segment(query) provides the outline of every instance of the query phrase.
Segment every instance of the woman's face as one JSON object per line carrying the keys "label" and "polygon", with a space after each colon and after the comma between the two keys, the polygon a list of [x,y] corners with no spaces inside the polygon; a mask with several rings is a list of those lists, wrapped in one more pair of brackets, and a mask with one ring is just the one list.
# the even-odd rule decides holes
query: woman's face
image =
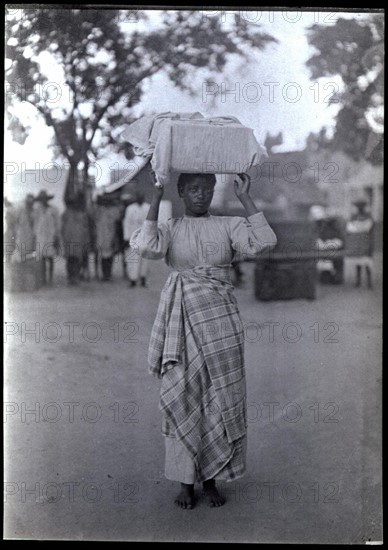
{"label": "woman's face", "polygon": [[198,176],[185,184],[179,194],[184,201],[186,208],[186,214],[193,216],[201,216],[207,213],[213,197],[214,191],[214,183],[209,183],[205,178]]}

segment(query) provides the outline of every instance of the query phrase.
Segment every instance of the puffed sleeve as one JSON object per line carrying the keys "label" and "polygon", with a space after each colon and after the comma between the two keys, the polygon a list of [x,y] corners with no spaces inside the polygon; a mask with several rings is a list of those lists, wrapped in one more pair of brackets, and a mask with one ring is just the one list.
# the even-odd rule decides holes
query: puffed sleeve
{"label": "puffed sleeve", "polygon": [[232,217],[230,223],[230,235],[233,249],[235,252],[234,260],[238,261],[252,259],[259,256],[264,252],[274,247],[277,242],[277,238],[274,232],[268,223],[263,213],[259,212],[252,215],[247,218],[237,217]]}
{"label": "puffed sleeve", "polygon": [[161,259],[166,255],[170,242],[170,229],[168,223],[158,223],[157,221],[145,220],[141,228],[137,229],[132,235],[130,241],[130,245],[141,257],[149,259]]}

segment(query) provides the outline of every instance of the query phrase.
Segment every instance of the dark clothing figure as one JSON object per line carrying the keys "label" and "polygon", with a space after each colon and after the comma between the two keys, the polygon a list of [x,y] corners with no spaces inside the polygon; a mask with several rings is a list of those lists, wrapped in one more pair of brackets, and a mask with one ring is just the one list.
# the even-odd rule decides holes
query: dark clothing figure
{"label": "dark clothing figure", "polygon": [[360,288],[363,268],[365,268],[367,287],[372,289],[373,283],[373,277],[374,265],[373,261],[374,245],[374,222],[372,216],[366,211],[367,201],[358,201],[353,203],[357,209],[357,213],[353,214],[346,226],[347,262],[355,268],[355,286]]}
{"label": "dark clothing figure", "polygon": [[118,223],[121,223],[122,213],[122,206],[114,204],[104,203],[103,199],[99,198],[97,205],[95,216],[96,230],[96,243],[98,254],[101,260],[102,275],[104,281],[109,281],[111,278],[114,255],[119,251],[119,239],[117,231]]}
{"label": "dark clothing figure", "polygon": [[111,279],[113,262],[113,256],[108,256],[110,257],[101,258],[101,262],[102,276],[104,281],[108,281]]}
{"label": "dark clothing figure", "polygon": [[67,275],[69,284],[78,284],[80,277],[81,270],[85,257],[91,244],[90,225],[88,213],[84,211],[84,205],[80,198],[79,201],[68,204],[66,209],[62,216],[62,236],[64,248],[64,253],[67,264]]}
{"label": "dark clothing figure", "polygon": [[80,259],[76,256],[69,256],[66,261],[66,265],[68,282],[71,285],[77,285],[80,278],[81,264],[81,263]]}
{"label": "dark clothing figure", "polygon": [[126,255],[126,251],[128,248],[128,242],[124,238],[123,223],[123,219],[125,212],[125,207],[122,205],[121,216],[116,222],[116,227],[117,249],[116,254],[121,255],[123,275],[123,279],[127,279],[127,270]]}

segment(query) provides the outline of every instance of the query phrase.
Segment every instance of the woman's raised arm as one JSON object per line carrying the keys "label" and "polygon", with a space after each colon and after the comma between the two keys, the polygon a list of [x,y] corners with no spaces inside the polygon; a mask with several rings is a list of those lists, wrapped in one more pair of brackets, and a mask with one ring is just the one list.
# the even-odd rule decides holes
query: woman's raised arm
{"label": "woman's raised arm", "polygon": [[153,194],[149,210],[147,215],[146,220],[153,221],[157,221],[158,219],[160,203],[162,199],[164,191],[164,187],[158,182],[155,172],[151,169],[150,172],[154,183]]}

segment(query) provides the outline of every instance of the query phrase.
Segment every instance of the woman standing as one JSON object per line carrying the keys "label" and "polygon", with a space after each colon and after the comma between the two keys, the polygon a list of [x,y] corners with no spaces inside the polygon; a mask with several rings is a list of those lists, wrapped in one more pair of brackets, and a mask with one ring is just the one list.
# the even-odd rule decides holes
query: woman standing
{"label": "woman standing", "polygon": [[239,175],[240,181],[235,181],[235,192],[245,209],[247,218],[210,215],[208,210],[212,201],[216,179],[213,174],[181,174],[178,181],[178,192],[185,205],[185,215],[178,219],[171,219],[165,224],[157,223],[163,188],[155,186],[148,216],[142,227],[133,234],[131,244],[142,257],[153,259],[163,258],[172,271],[162,291],[161,298],[151,337],[148,357],[151,373],[162,379],[160,406],[162,413],[162,432],[165,437],[166,449],[165,476],[181,483],[181,490],[174,503],[183,508],[192,508],[194,504],[194,482],[201,482],[210,506],[221,506],[225,501],[216,488],[215,480],[233,481],[244,474],[246,453],[246,390],[243,348],[243,329],[231,282],[231,261],[257,255],[276,244],[276,237],[262,213],[258,212],[249,194],[250,180],[247,174]]}

